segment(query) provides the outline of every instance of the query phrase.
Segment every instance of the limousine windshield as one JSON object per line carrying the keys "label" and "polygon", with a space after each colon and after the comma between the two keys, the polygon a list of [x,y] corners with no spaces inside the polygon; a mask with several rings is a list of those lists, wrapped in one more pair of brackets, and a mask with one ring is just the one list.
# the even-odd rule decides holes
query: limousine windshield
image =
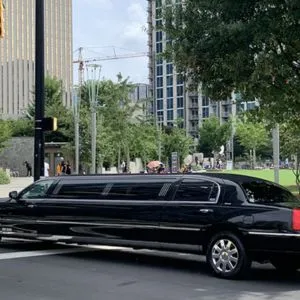
{"label": "limousine windshield", "polygon": [[244,182],[240,184],[243,188],[250,203],[254,203],[267,204],[277,204],[294,203],[298,202],[300,205],[300,201],[291,192],[276,185],[265,181],[252,181],[248,182]]}

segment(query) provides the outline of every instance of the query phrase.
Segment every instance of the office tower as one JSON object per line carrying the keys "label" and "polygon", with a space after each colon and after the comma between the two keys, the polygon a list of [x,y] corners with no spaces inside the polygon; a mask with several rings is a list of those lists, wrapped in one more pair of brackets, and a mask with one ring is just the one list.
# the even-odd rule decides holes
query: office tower
{"label": "office tower", "polygon": [[[35,0],[10,0],[5,2],[5,9],[4,13],[5,21],[5,37],[0,40],[0,117],[5,118],[12,118],[21,117],[25,113],[29,103],[34,99],[35,69]],[[51,0],[45,2],[45,70],[48,75],[62,80],[65,92],[63,100],[66,105],[70,105],[71,99],[72,78],[73,74],[72,59],[72,0]]]}

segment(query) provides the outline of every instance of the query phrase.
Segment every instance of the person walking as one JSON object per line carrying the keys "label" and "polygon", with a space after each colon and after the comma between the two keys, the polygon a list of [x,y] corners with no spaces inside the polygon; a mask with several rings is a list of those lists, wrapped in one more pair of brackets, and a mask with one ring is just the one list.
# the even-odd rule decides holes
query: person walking
{"label": "person walking", "polygon": [[50,168],[49,163],[45,161],[44,164],[44,177],[49,177],[49,172]]}
{"label": "person walking", "polygon": [[30,177],[32,176],[32,168],[31,164],[27,161],[24,162],[27,172],[27,175],[25,176]]}
{"label": "person walking", "polygon": [[66,175],[71,175],[71,167],[69,161],[67,161],[66,168]]}

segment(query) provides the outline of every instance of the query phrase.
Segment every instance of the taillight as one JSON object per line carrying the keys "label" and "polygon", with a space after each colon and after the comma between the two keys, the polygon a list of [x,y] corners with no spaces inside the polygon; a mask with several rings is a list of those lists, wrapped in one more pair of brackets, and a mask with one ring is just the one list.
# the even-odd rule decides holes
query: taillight
{"label": "taillight", "polygon": [[296,231],[300,231],[300,209],[293,209],[292,224],[292,229]]}

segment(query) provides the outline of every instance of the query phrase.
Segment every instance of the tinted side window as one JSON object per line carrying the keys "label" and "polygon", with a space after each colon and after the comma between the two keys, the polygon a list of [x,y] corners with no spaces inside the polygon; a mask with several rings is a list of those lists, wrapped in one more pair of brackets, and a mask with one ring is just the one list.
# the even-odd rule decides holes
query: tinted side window
{"label": "tinted side window", "polygon": [[107,185],[106,183],[70,183],[65,182],[61,187],[57,193],[58,198],[59,197],[67,198],[84,199],[100,199],[104,197],[106,191],[105,189]]}
{"label": "tinted side window", "polygon": [[258,181],[246,182],[241,183],[249,202],[256,203],[268,204],[273,203],[278,203],[295,202],[299,201],[293,194],[286,190],[274,184],[267,182],[256,180]]}
{"label": "tinted side window", "polygon": [[47,194],[47,192],[52,185],[54,183],[55,179],[48,179],[50,180],[46,180],[40,181],[31,185],[20,193],[19,196],[20,199],[36,199],[45,197]]}
{"label": "tinted side window", "polygon": [[168,189],[164,188],[171,185],[167,183],[150,182],[138,183],[132,183],[120,182],[118,183],[113,183],[109,191],[106,196],[106,199],[113,200],[152,200],[156,200],[160,197],[164,196]]}
{"label": "tinted side window", "polygon": [[188,201],[209,202],[216,202],[217,200],[219,188],[218,187],[214,182],[197,180],[184,180],[180,185],[176,193],[174,201]]}

